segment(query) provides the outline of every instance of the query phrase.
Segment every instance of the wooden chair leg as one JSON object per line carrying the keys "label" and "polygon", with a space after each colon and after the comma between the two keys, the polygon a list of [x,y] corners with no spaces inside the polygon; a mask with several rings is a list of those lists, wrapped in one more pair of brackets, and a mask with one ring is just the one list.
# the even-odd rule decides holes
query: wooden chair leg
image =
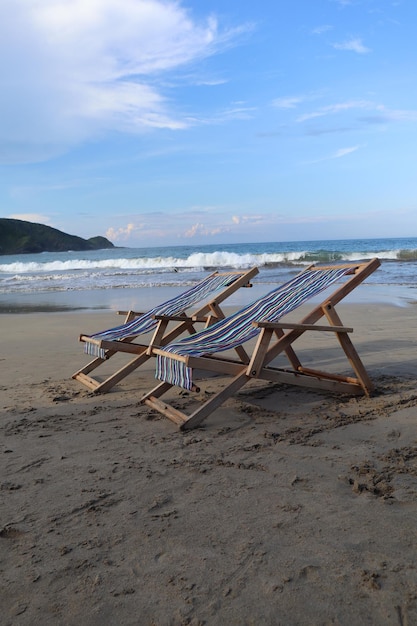
{"label": "wooden chair leg", "polygon": [[[347,333],[336,333],[340,344],[351,366],[357,377],[359,382],[367,396],[370,396],[374,390],[374,386],[354,346]],[[324,309],[324,313],[331,324],[337,326],[343,326],[342,322],[334,307],[329,304]]]}
{"label": "wooden chair leg", "polygon": [[189,430],[197,427],[216,409],[220,407],[223,403],[250,380],[245,371],[234,378],[223,390],[212,397],[190,415],[180,426],[180,430]]}
{"label": "wooden chair leg", "polygon": [[104,381],[96,386],[94,389],[94,393],[105,393],[129,374],[139,367],[144,363],[151,358],[146,352],[147,348],[144,346],[143,353],[131,360],[124,366],[122,367]]}
{"label": "wooden chair leg", "polygon": [[168,418],[179,426],[181,430],[189,430],[198,427],[215,409],[219,407],[238,390],[245,385],[250,378],[246,373],[246,369],[239,374],[221,391],[208,400],[201,406],[188,416],[184,413],[163,402],[159,398],[174,386],[169,383],[164,382],[160,384],[141,398],[141,402]]}
{"label": "wooden chair leg", "polygon": [[102,359],[98,357],[91,361],[79,370],[72,375],[73,380],[74,379],[78,379],[80,375],[84,374],[88,374],[92,371],[98,367],[108,359]]}

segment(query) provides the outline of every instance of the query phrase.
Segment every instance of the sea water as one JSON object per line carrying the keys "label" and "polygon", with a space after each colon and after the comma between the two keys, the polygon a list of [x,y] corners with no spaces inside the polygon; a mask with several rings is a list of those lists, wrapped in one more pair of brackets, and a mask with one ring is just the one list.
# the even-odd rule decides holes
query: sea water
{"label": "sea water", "polygon": [[[105,294],[119,290],[116,299],[120,302],[121,292],[154,287],[175,287],[183,289],[192,284],[213,269],[239,269],[257,266],[260,272],[255,280],[257,285],[273,285],[283,283],[305,266],[315,263],[332,263],[363,260],[379,257],[382,267],[367,279],[367,284],[373,285],[374,292],[385,293],[388,300],[393,297],[410,301],[417,301],[417,238],[371,239],[258,243],[137,248],[115,248],[99,251],[47,253],[0,256],[0,307],[3,311],[8,303],[39,301],[41,295],[44,305],[62,302],[67,309],[83,300],[83,308],[88,307],[88,294],[95,293],[94,302],[106,302],[105,307],[113,305]],[[396,289],[383,290],[389,286]],[[97,292],[103,297],[97,299]]]}

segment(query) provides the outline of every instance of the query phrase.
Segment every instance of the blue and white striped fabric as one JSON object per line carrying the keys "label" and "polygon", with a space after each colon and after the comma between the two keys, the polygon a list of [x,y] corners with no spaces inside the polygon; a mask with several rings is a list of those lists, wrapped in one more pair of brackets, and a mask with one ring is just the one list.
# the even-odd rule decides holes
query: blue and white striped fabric
{"label": "blue and white striped fabric", "polygon": [[[255,321],[276,321],[331,285],[348,272],[346,268],[325,270],[308,270],[245,307],[238,312],[193,335],[172,343],[164,347],[164,351],[177,355],[186,356],[203,356],[228,350],[239,346],[253,338],[261,331],[251,323]],[[165,355],[157,355],[156,378],[174,385],[182,387],[188,390],[192,390],[192,369],[183,362]]]}
{"label": "blue and white striped fabric", "polygon": [[[113,341],[118,341],[146,333],[154,329],[159,322],[152,318],[156,315],[178,315],[183,313],[190,307],[209,298],[220,290],[232,284],[235,280],[241,276],[240,274],[220,274],[210,275],[180,295],[155,307],[149,311],[131,321],[113,328],[91,335],[91,339]],[[85,352],[93,356],[104,358],[106,352],[95,343],[87,341],[85,343]]]}

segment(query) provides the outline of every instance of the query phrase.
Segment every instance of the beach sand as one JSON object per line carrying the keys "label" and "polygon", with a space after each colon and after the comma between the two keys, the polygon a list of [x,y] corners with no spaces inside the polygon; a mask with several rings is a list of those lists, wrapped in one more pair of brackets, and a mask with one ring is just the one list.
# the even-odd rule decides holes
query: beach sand
{"label": "beach sand", "polygon": [[[152,360],[104,396],[93,396],[70,375],[87,361],[77,337],[80,333],[99,330],[121,322],[112,312],[1,315],[0,563],[1,622],[3,626],[50,625],[288,625],[417,624],[417,305],[403,307],[363,303],[343,305],[338,309],[344,323],[355,328],[353,340],[375,384],[377,393],[370,398],[340,396],[258,382],[249,385],[208,418],[202,428],[182,434],[171,422],[138,403],[142,393],[154,385]],[[346,371],[336,343],[321,336],[307,338],[301,350],[307,362]],[[202,384],[203,395],[220,387],[225,380],[211,377]],[[177,394],[176,406],[186,407],[194,401],[191,394]]]}

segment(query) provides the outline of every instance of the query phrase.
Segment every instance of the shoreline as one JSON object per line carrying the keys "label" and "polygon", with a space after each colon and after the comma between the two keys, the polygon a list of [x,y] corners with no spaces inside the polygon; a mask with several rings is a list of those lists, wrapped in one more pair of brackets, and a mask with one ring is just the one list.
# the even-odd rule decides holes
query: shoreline
{"label": "shoreline", "polygon": [[[0,316],[6,314],[52,313],[65,312],[92,312],[126,310],[136,310],[145,311],[177,295],[183,291],[180,287],[154,286],[155,287],[99,289],[80,291],[53,292],[0,294]],[[347,303],[386,304],[402,307],[417,304],[417,289],[409,286],[388,284],[365,284],[361,285],[345,299]],[[231,307],[241,307],[274,288],[274,284],[260,283],[255,282],[251,289],[240,289],[228,299],[226,304]]]}

